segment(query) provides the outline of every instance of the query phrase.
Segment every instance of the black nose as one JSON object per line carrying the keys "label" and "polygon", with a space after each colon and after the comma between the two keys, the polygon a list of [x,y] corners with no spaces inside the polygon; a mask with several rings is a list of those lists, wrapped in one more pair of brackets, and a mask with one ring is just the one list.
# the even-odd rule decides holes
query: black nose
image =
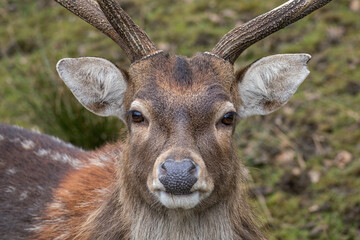
{"label": "black nose", "polygon": [[159,167],[159,175],[158,177],[160,182],[164,185],[166,192],[176,195],[182,195],[189,194],[192,187],[196,182],[198,180],[198,176],[199,166],[190,159],[185,159],[179,162],[170,159],[166,159]]}

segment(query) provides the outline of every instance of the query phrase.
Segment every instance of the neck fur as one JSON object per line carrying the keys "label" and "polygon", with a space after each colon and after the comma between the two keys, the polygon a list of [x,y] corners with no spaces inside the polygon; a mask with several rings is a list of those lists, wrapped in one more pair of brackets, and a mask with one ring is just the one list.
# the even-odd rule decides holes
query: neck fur
{"label": "neck fur", "polygon": [[131,239],[136,240],[144,239],[151,240],[184,239],[193,240],[224,239],[230,240],[234,238],[232,232],[232,226],[228,216],[227,209],[221,205],[216,205],[207,211],[199,213],[179,210],[170,210],[165,213],[161,213],[153,211],[147,207],[143,207],[139,210],[138,210],[131,227],[132,229],[132,234]]}

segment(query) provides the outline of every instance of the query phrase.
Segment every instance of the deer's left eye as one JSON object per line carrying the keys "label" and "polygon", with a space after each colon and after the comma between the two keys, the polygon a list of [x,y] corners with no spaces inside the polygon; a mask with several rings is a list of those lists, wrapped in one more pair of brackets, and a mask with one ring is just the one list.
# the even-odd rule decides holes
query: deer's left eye
{"label": "deer's left eye", "polygon": [[141,112],[133,110],[134,111],[130,111],[131,118],[132,122],[136,123],[140,123],[144,121],[144,118]]}
{"label": "deer's left eye", "polygon": [[222,119],[221,122],[222,123],[225,125],[230,125],[234,124],[234,123],[236,119],[237,113],[235,112],[229,112],[225,114]]}

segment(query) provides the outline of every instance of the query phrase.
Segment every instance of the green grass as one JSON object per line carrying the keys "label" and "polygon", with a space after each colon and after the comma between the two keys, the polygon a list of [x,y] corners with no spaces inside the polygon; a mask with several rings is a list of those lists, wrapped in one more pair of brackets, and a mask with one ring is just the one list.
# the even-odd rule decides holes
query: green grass
{"label": "green grass", "polygon": [[[282,110],[265,117],[254,117],[239,124],[235,136],[240,155],[250,170],[252,178],[251,189],[262,187],[271,188],[269,192],[254,198],[252,204],[257,208],[260,220],[272,239],[335,239],[354,240],[360,237],[360,42],[360,10],[351,5],[359,0],[336,0],[324,8],[247,49],[235,64],[238,69],[263,56],[282,53],[306,52],[313,56],[309,64],[311,74],[292,99]],[[122,51],[110,40],[83,21],[51,1],[0,0],[0,122],[38,129],[87,149],[92,149],[117,138],[123,126],[118,119],[110,118],[100,118],[86,111],[75,99],[56,74],[55,67],[57,60],[66,57],[97,56],[106,58],[125,68],[130,65]],[[122,5],[138,24],[143,27],[157,45],[173,54],[191,56],[197,52],[210,50],[223,35],[237,24],[248,20],[282,3],[282,1],[248,0],[191,0],[177,1],[123,0]],[[316,173],[319,177],[318,181],[297,186],[302,181],[291,173],[294,169],[301,172]],[[343,156],[351,160],[341,167],[340,160]]]}

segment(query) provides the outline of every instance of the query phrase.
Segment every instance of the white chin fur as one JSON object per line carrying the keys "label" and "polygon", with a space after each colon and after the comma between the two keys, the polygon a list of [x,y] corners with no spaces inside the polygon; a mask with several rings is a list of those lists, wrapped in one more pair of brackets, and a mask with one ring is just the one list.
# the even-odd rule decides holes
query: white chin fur
{"label": "white chin fur", "polygon": [[160,201],[165,207],[172,209],[179,208],[186,209],[190,209],[195,207],[201,201],[199,192],[197,191],[194,192],[188,195],[172,195],[167,193],[163,191],[161,191],[157,193],[157,194]]}

